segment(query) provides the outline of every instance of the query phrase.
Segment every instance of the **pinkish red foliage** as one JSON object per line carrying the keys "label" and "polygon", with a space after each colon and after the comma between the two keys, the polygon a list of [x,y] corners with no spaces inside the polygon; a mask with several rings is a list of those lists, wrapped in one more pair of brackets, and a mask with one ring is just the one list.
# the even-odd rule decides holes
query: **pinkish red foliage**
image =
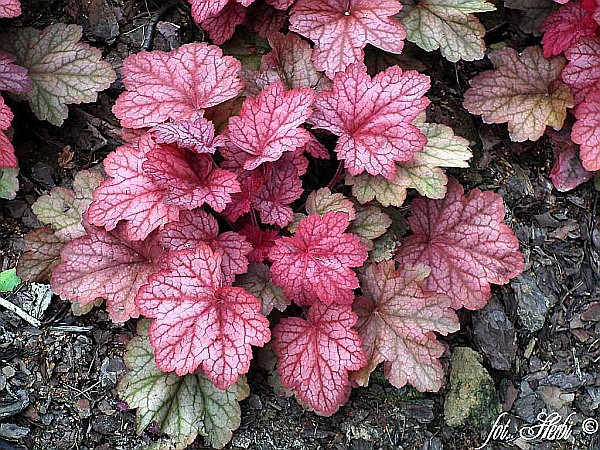
{"label": "pinkish red foliage", "polygon": [[278,9],[282,10],[286,10],[288,8],[293,4],[295,0],[267,0],[267,3]]}
{"label": "pinkish red foliage", "polygon": [[180,148],[168,145],[155,145],[146,155],[146,160],[142,165],[144,171],[153,181],[156,186],[166,190],[165,203],[175,205],[183,209],[192,209],[207,204],[217,211],[222,211],[231,200],[231,194],[240,192],[240,187],[235,173],[215,167],[213,160],[209,155],[196,153]]}
{"label": "pinkish red foliage", "polygon": [[129,128],[141,128],[154,126],[167,121],[194,120],[203,115],[205,109],[219,104],[236,96],[242,88],[242,83],[236,74],[241,68],[241,63],[232,57],[224,56],[220,48],[204,43],[194,43],[184,45],[169,53],[158,51],[137,53],[127,58],[123,64],[123,80],[126,90],[116,101],[113,111],[121,121],[121,126]]}
{"label": "pinkish red foliage", "polygon": [[450,307],[451,299],[447,296],[423,289],[423,283],[429,273],[429,268],[422,266],[404,266],[396,271],[394,261],[385,261],[380,264],[369,266],[361,275],[361,287],[363,295],[355,300],[354,309],[359,319],[355,327],[363,340],[363,348],[367,357],[368,364],[358,372],[353,374],[352,378],[362,385],[367,385],[370,373],[383,361],[386,377],[395,386],[399,388],[409,383],[421,391],[437,391],[441,388],[444,374],[443,368],[438,359],[444,352],[444,347],[436,338],[434,331],[443,334],[455,332],[460,328],[458,318]]}
{"label": "pinkish red foliage", "polygon": [[268,255],[273,264],[271,270],[274,282],[284,288],[286,296],[302,306],[311,305],[317,300],[327,304],[335,303],[351,304],[354,299],[353,290],[359,287],[358,279],[352,268],[361,266],[367,258],[366,248],[360,241],[358,236],[344,232],[349,224],[348,214],[341,212],[329,212],[322,216],[313,213],[300,221],[293,237],[280,237]]}
{"label": "pinkish red foliage", "polygon": [[2,96],[0,96],[0,168],[5,167],[17,167],[17,161],[12,144],[3,131],[9,128],[13,118],[13,114],[9,107],[4,102]]}
{"label": "pinkish red foliage", "polygon": [[411,123],[424,111],[430,101],[423,96],[430,87],[429,78],[414,71],[403,71],[399,66],[393,66],[378,74],[372,79],[367,73],[365,65],[352,65],[344,72],[338,73],[334,78],[332,90],[319,93],[315,101],[315,112],[311,120],[316,127],[330,131],[340,137],[335,150],[352,176],[366,171],[372,175],[381,175],[392,180],[396,175],[396,162],[403,162],[411,160],[414,154],[420,152],[427,142],[425,135]]}
{"label": "pinkish red foliage", "polygon": [[222,263],[221,268],[223,272],[224,283],[229,284],[233,283],[236,274],[241,274],[246,272],[249,263],[248,256],[252,250],[252,246],[243,235],[229,231],[219,234],[219,228],[216,218],[202,210],[197,209],[193,211],[182,211],[178,221],[167,224],[159,233],[159,239],[164,248],[168,250],[180,250],[194,247],[202,243],[206,244],[215,252],[220,252],[222,256]]}
{"label": "pinkish red foliage", "polygon": [[222,141],[220,137],[215,138],[215,131],[214,124],[210,121],[204,118],[199,118],[194,121],[183,121],[158,125],[151,130],[157,143],[176,144],[181,147],[190,149],[198,153],[214,153],[217,146],[220,146]]}
{"label": "pinkish red foliage", "polygon": [[433,200],[425,198],[417,198],[410,205],[412,215],[408,222],[413,234],[404,240],[395,258],[402,265],[424,264],[432,269],[424,287],[430,290],[447,294],[452,300],[452,307],[456,309],[463,307],[474,310],[482,308],[487,302],[490,296],[490,283],[504,284],[523,270],[523,256],[519,251],[519,244],[511,229],[503,223],[505,208],[501,197],[493,192],[485,192],[475,189],[465,195],[462,187],[456,180],[449,180],[446,197],[441,200]]}
{"label": "pinkish red foliage", "polygon": [[275,244],[275,242],[279,235],[276,230],[269,229],[263,230],[257,226],[248,224],[238,231],[245,237],[252,246],[252,250],[248,256],[248,260],[251,262],[263,262],[268,256],[270,250]]}
{"label": "pinkish red foliage", "polygon": [[258,299],[241,288],[229,286],[225,282],[221,268],[222,256],[204,243],[194,248],[168,253],[160,271],[150,277],[148,283],[141,288],[136,301],[142,314],[153,319],[149,331],[150,340],[155,350],[156,365],[165,371],[174,371],[180,375],[195,373],[199,368],[220,389],[226,389],[237,381],[239,375],[248,371],[252,354],[251,345],[261,346],[270,340],[269,321],[260,314],[261,304]]}
{"label": "pinkish red foliage", "polygon": [[[228,4],[235,0],[188,0],[192,7],[192,13],[194,20],[198,23],[202,23],[207,19],[220,13]],[[237,3],[243,6],[248,6],[255,0],[236,0]]]}
{"label": "pinkish red foliage", "polygon": [[14,64],[15,59],[12,55],[0,51],[0,91],[8,91],[18,93],[22,93],[30,91],[33,87],[33,82],[28,76],[28,70],[23,67]]}
{"label": "pinkish red foliage", "polygon": [[600,170],[600,89],[589,94],[583,102],[576,108],[575,115],[577,120],[573,126],[571,136],[574,143],[580,144],[580,156],[583,167],[589,171],[596,171]]}
{"label": "pinkish red foliage", "polygon": [[583,2],[570,2],[549,15],[544,22],[541,29],[545,33],[542,42],[544,49],[544,55],[547,59],[551,56],[560,54],[577,42],[578,39],[583,36],[593,36],[599,25],[593,18],[591,12],[585,9]]}
{"label": "pinkish red foliage", "polygon": [[578,150],[576,145],[569,141],[570,145],[565,145],[565,148],[555,151],[555,162],[549,176],[555,188],[562,192],[571,190],[590,179],[593,174],[584,169],[578,155]]}
{"label": "pinkish red foliage", "polygon": [[340,406],[346,402],[350,393],[348,371],[357,370],[367,363],[358,333],[352,329],[357,319],[350,306],[337,304],[327,305],[317,302],[309,309],[306,320],[292,317],[282,319],[273,331],[274,340],[273,349],[278,358],[277,370],[283,386],[294,389],[299,399],[307,403],[319,414],[328,416],[336,412]]}
{"label": "pinkish red foliage", "polygon": [[246,8],[241,4],[235,1],[231,0],[223,9],[216,14],[202,21],[201,26],[209,35],[209,36],[215,45],[221,45],[232,37],[237,26],[244,22],[246,15]]}
{"label": "pinkish red foliage", "polygon": [[349,65],[364,61],[364,47],[369,44],[389,52],[398,54],[402,52],[406,32],[400,22],[393,17],[402,9],[401,2],[394,0],[297,0],[291,9],[290,30],[308,38],[315,43],[315,50],[313,54],[313,61],[317,69],[325,71],[331,79],[337,72],[344,71]]}
{"label": "pinkish red foliage", "polygon": [[310,139],[310,133],[300,126],[310,117],[312,112],[310,108],[314,98],[312,89],[291,90],[286,92],[284,85],[280,82],[275,82],[255,98],[247,98],[242,105],[239,116],[230,118],[227,136],[232,143],[249,155],[244,164],[244,169],[253,170],[263,163],[277,161],[284,152],[292,152],[307,144]]}
{"label": "pinkish red foliage", "polygon": [[0,18],[11,18],[19,16],[21,13],[21,6],[19,0],[0,0]]}
{"label": "pinkish red foliage", "polygon": [[569,62],[562,72],[562,77],[565,82],[572,87],[575,100],[577,104],[583,102],[589,94],[595,91],[600,91],[600,37],[595,37],[587,36],[579,39],[575,45],[564,52]]}
{"label": "pinkish red foliage", "polygon": [[104,163],[104,169],[109,177],[93,192],[93,200],[87,212],[88,219],[92,224],[104,227],[109,231],[114,229],[120,221],[124,221],[124,231],[130,240],[143,240],[155,229],[169,222],[177,220],[181,206],[167,202],[169,191],[165,187],[157,185],[143,167],[147,154],[157,145],[150,135],[145,135],[131,144],[120,147],[105,158]]}
{"label": "pinkish red foliage", "polygon": [[148,277],[156,268],[163,251],[154,234],[143,241],[130,241],[123,232],[122,227],[110,232],[98,227],[86,225],[87,234],[66,244],[61,253],[61,263],[55,268],[51,281],[52,290],[60,296],[76,301],[82,306],[104,297],[111,320],[115,322],[123,322],[139,316],[140,312],[135,304],[135,298],[140,287],[147,281]]}

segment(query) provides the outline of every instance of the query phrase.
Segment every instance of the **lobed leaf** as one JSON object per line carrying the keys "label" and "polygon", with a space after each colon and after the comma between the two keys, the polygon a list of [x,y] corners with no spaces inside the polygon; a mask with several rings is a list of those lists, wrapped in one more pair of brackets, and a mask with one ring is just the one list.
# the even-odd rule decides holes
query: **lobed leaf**
{"label": "lobed leaf", "polygon": [[571,137],[574,143],[580,144],[580,158],[584,169],[588,171],[595,171],[600,170],[600,90],[590,93],[583,102],[576,108],[575,115],[577,120],[573,126]]}
{"label": "lobed leaf", "polygon": [[262,306],[261,313],[266,316],[275,308],[280,311],[284,311],[292,302],[285,296],[283,289],[273,283],[269,267],[263,263],[257,262],[251,262],[246,273],[236,278],[236,285],[242,287],[251,294],[258,298],[261,302]]}
{"label": "lobed leaf", "polygon": [[260,92],[256,98],[247,98],[242,105],[240,115],[230,118],[227,135],[230,142],[249,155],[244,164],[244,169],[251,170],[266,162],[272,162],[278,160],[284,152],[293,152],[307,144],[310,138],[310,133],[300,126],[310,117],[312,112],[310,108],[313,101],[313,91],[308,89],[286,91],[282,82],[275,82],[266,89]]}
{"label": "lobed leaf", "polygon": [[463,106],[473,114],[480,114],[485,123],[502,123],[507,122],[511,140],[519,142],[527,140],[536,141],[542,136],[548,125],[558,130],[562,127],[566,116],[566,109],[575,105],[569,88],[560,79],[560,74],[565,64],[564,59],[559,57],[545,59],[539,47],[527,47],[520,56],[513,48],[506,48],[492,52],[489,57],[496,69],[481,73],[471,80],[471,86],[465,94]]}
{"label": "lobed leaf", "polygon": [[565,51],[565,56],[569,61],[562,73],[562,78],[572,89],[576,104],[582,103],[589,95],[595,91],[600,91],[600,37],[585,36],[580,38],[575,45]]}
{"label": "lobed leaf", "polygon": [[414,71],[403,71],[397,66],[391,67],[371,78],[363,65],[352,65],[343,72],[338,73],[334,78],[332,90],[319,93],[315,100],[315,113],[310,121],[318,128],[325,129],[339,136],[335,151],[344,164],[350,175],[357,175],[366,171],[372,175],[381,175],[388,179],[394,179],[396,168],[395,163],[410,161],[414,154],[422,150],[427,141],[422,132],[411,123],[425,110],[429,102],[424,96],[429,87],[429,78]]}
{"label": "lobed leaf", "polygon": [[21,13],[21,7],[20,0],[0,0],[0,18],[13,18],[19,16]]}
{"label": "lobed leaf", "polygon": [[112,321],[119,323],[140,316],[140,311],[134,302],[139,289],[147,280],[150,274],[157,269],[159,260],[163,253],[155,234],[150,236],[146,240],[133,242],[127,238],[122,226],[114,231],[87,225],[86,227],[87,234],[71,241],[65,245],[61,253],[61,263],[55,268],[51,281],[52,290],[60,296],[78,302],[82,307],[100,298],[106,298],[106,306]]}
{"label": "lobed leaf", "polygon": [[205,436],[209,445],[218,448],[223,448],[232,437],[232,431],[239,427],[241,420],[241,412],[238,402],[249,396],[249,388],[244,377],[240,377],[237,383],[226,390],[219,390],[201,373],[192,374],[181,377],[175,374],[161,371],[154,363],[154,351],[148,337],[148,320],[138,322],[137,335],[128,344],[124,358],[128,371],[117,387],[119,394],[131,408],[137,408],[136,417],[136,430],[139,435],[150,423],[155,422],[170,439],[163,445],[176,449],[184,449],[193,442],[198,434]]}
{"label": "lobed leaf", "polygon": [[82,217],[92,200],[92,192],[103,180],[102,173],[95,171],[84,170],[77,173],[74,179],[72,190],[60,187],[53,188],[50,193],[39,197],[32,206],[32,211],[41,222],[52,227],[55,232],[57,238],[67,241],[85,235],[85,230],[82,224]]}
{"label": "lobed leaf", "polygon": [[50,226],[44,226],[36,229],[26,234],[24,238],[25,251],[20,256],[17,265],[17,271],[20,277],[27,281],[40,282],[46,282],[50,280],[54,268],[60,263],[62,250],[67,241],[63,238],[58,237]]}
{"label": "lobed leaf", "polygon": [[234,57],[224,56],[220,48],[204,43],[194,43],[184,45],[169,53],[161,51],[143,52],[129,56],[123,63],[123,80],[126,90],[117,100],[113,109],[114,114],[121,120],[121,126],[129,128],[141,128],[150,127],[169,121],[193,120],[203,116],[204,111],[237,96],[242,88],[242,83],[236,74],[241,68],[241,64]]}
{"label": "lobed leaf", "polygon": [[67,104],[75,104],[95,102],[98,96],[97,92],[107,89],[116,78],[116,74],[109,63],[102,61],[101,51],[81,42],[82,28],[78,26],[56,23],[40,31],[29,27],[21,28],[0,37],[0,47],[14,55],[19,65],[25,67],[34,87],[22,95],[27,98],[34,113],[41,120],[46,120],[56,126],[61,126],[68,115]]}
{"label": "lobed leaf", "polygon": [[396,260],[402,265],[423,264],[431,268],[431,274],[427,279],[424,287],[430,290],[446,294],[452,299],[452,308],[457,309],[464,307],[474,310],[482,308],[487,302],[490,296],[490,283],[504,284],[523,270],[523,256],[519,251],[519,242],[509,227],[502,223],[505,211],[502,199],[497,193],[473,190],[465,196],[462,186],[456,180],[450,180],[446,197],[442,200],[419,198],[413,201],[410,207],[412,214],[408,222],[413,234],[405,239],[396,256]]}
{"label": "lobed leaf", "polygon": [[322,216],[331,211],[338,212],[346,212],[351,221],[355,219],[355,210],[353,202],[340,193],[332,193],[329,188],[325,187],[312,192],[308,196],[305,207],[308,214],[318,214]]}
{"label": "lobed leaf", "polygon": [[192,211],[181,211],[179,220],[168,224],[159,232],[159,239],[163,247],[167,250],[180,250],[194,247],[202,243],[207,245],[215,252],[220,252],[222,257],[221,267],[225,283],[230,284],[234,281],[235,275],[245,273],[248,267],[248,256],[252,250],[252,246],[243,235],[229,231],[219,234],[219,227],[215,217],[201,210],[197,209]]}
{"label": "lobed leaf", "polygon": [[[15,198],[19,185],[18,178],[18,168],[6,167],[0,167],[0,198],[11,200]],[[0,140],[3,135],[0,131]]]}
{"label": "lobed leaf", "polygon": [[584,8],[583,2],[571,2],[562,6],[556,11],[548,15],[541,28],[544,35],[542,41],[544,52],[544,56],[548,58],[555,55],[559,55],[576,44],[579,38],[583,36],[594,36],[595,32],[599,25],[593,18],[591,12]]}
{"label": "lobed leaf", "polygon": [[324,215],[313,214],[300,221],[293,237],[280,237],[270,251],[269,258],[273,263],[271,270],[274,282],[284,288],[286,296],[301,306],[311,305],[318,300],[326,304],[336,303],[351,304],[354,298],[353,290],[359,287],[357,277],[351,269],[362,265],[367,257],[366,249],[357,236],[344,232],[349,226],[348,214],[340,212],[328,212]]}
{"label": "lobed leaf", "polygon": [[29,91],[33,88],[33,81],[28,77],[28,73],[27,69],[18,65],[14,64],[15,58],[14,56],[0,51],[0,91],[8,91],[16,93],[23,93]]}
{"label": "lobed leaf", "polygon": [[219,252],[214,253],[207,244],[199,244],[194,248],[167,253],[160,271],[149,277],[148,283],[139,290],[136,302],[142,314],[153,319],[149,332],[151,342],[155,349],[157,366],[163,371],[174,371],[179,375],[185,375],[201,369],[217,388],[226,389],[236,383],[239,376],[248,371],[252,357],[251,345],[261,346],[270,340],[269,321],[260,313],[261,304],[258,299],[241,288],[226,285],[221,269],[222,256]]}
{"label": "lobed leaf", "polygon": [[456,62],[462,59],[468,61],[478,60],[484,58],[485,44],[484,40],[485,28],[472,13],[478,13],[492,11],[496,9],[493,4],[483,0],[426,0],[422,1],[408,0],[401,0],[404,7],[398,16],[406,30],[407,39],[427,51],[440,50],[442,56],[452,62]]}
{"label": "lobed leaf", "polygon": [[317,70],[324,71],[332,79],[337,72],[342,72],[351,64],[362,62],[364,58],[364,47],[369,44],[392,53],[402,53],[403,41],[406,36],[404,28],[394,17],[401,9],[401,4],[395,0],[296,0],[291,10],[290,23],[290,30],[310,39],[316,44],[311,58]]}
{"label": "lobed leaf", "polygon": [[360,369],[367,363],[358,333],[352,329],[358,318],[353,312],[350,305],[333,304],[329,305],[317,302],[309,309],[306,320],[296,317],[283,318],[273,331],[273,349],[278,358],[277,369],[281,379],[282,386],[294,389],[298,398],[303,402],[307,403],[320,415],[329,416],[336,412],[348,399],[351,388],[349,382],[348,371]]}
{"label": "lobed leaf", "polygon": [[444,347],[437,339],[433,332],[444,334],[452,333],[460,329],[459,319],[450,307],[451,299],[445,295],[426,290],[423,286],[430,271],[426,266],[403,266],[397,271],[393,261],[385,261],[380,264],[368,266],[366,270],[360,277],[363,296],[356,299],[354,310],[358,317],[358,321],[355,327],[361,336],[365,353],[367,357],[367,365],[359,371],[352,374],[352,379],[364,387],[368,384],[370,374],[380,363],[384,361],[385,375],[395,387],[400,388],[409,383],[421,391],[437,391],[441,388],[444,374],[443,368],[438,359],[444,352]]}

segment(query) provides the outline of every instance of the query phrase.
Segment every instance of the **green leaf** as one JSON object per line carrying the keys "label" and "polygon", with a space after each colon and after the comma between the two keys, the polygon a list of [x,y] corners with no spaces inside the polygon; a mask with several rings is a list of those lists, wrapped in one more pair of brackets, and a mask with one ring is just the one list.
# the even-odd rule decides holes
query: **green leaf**
{"label": "green leaf", "polygon": [[342,212],[346,212],[349,216],[350,220],[354,220],[355,213],[352,201],[348,199],[341,193],[332,193],[329,188],[326,187],[310,193],[306,202],[306,210],[308,214],[318,214],[322,216],[329,211]]}
{"label": "green leaf", "polygon": [[21,279],[17,276],[16,272],[16,268],[13,268],[0,272],[0,292],[9,292],[13,290],[17,286],[21,283]]}
{"label": "green leaf", "polygon": [[363,206],[358,204],[356,207],[356,216],[349,226],[348,231],[357,235],[358,235],[362,242],[367,248],[367,250],[373,250],[373,244],[372,240],[377,238],[384,234],[392,222],[391,218],[379,207],[374,205]]}
{"label": "green leaf", "polygon": [[149,320],[141,320],[138,324],[138,335],[129,342],[124,359],[129,370],[118,386],[119,393],[131,408],[137,408],[136,419],[137,432],[141,433],[154,420],[163,432],[169,435],[170,439],[162,448],[183,449],[194,441],[198,434],[205,436],[211,447],[222,448],[231,439],[233,430],[240,426],[241,413],[238,401],[249,396],[249,389],[244,376],[240,376],[237,383],[225,391],[217,389],[203,374],[192,374],[181,377],[172,372],[163,372],[155,366],[154,351],[148,339]]}
{"label": "green leaf", "polygon": [[272,281],[270,270],[268,266],[262,263],[251,262],[246,273],[237,277],[235,285],[245,288],[248,292],[252,294],[260,300],[262,304],[262,309],[261,313],[266,316],[275,308],[283,312],[291,302],[285,296],[283,290],[280,286],[275,285]]}
{"label": "green leaf", "polygon": [[100,172],[85,170],[78,173],[75,177],[72,190],[60,187],[54,188],[47,194],[40,197],[32,206],[32,210],[40,221],[45,224],[50,225],[55,231],[58,238],[70,240],[85,235],[85,231],[82,225],[82,216],[92,200],[92,191],[104,180]]}
{"label": "green leaf", "polygon": [[375,199],[384,207],[393,206],[402,206],[406,197],[408,188],[416,188],[421,194],[430,198],[439,199],[445,197],[447,178],[441,167],[469,167],[468,161],[472,156],[468,140],[455,135],[451,128],[442,124],[419,123],[414,124],[426,135],[428,142],[424,149],[415,155],[413,161],[397,165],[397,173],[395,179],[389,180],[381,176],[373,176],[365,173],[355,177],[347,177],[346,184],[352,185],[352,193],[362,205],[363,204]]}
{"label": "green leaf", "polygon": [[19,187],[18,177],[18,168],[2,167],[4,168],[0,168],[0,198],[11,200],[15,198],[17,191]]}
{"label": "green leaf", "polygon": [[101,51],[86,44],[79,42],[82,36],[82,27],[57,23],[42,30],[26,27],[17,29],[0,37],[0,47],[16,56],[18,64],[28,69],[28,74],[34,85],[31,91],[23,95],[28,100],[35,115],[41,120],[45,120],[60,127],[68,115],[67,105],[93,102],[97,100],[97,92],[106,89],[116,78],[116,74],[109,63],[102,61]]}
{"label": "green leaf", "polygon": [[472,13],[486,12],[495,10],[494,5],[484,0],[422,0],[417,3],[413,0],[401,0],[404,7],[398,17],[406,29],[407,39],[427,51],[440,50],[442,56],[452,62],[456,62],[461,59],[468,61],[483,59],[485,46],[483,39],[486,29]]}

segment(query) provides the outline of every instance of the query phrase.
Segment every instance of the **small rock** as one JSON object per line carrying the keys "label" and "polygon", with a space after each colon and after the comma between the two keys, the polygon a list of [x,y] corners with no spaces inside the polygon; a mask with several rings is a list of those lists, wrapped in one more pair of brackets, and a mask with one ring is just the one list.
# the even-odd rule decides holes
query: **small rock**
{"label": "small rock", "polygon": [[6,366],[2,368],[2,372],[4,376],[9,379],[13,377],[15,374],[16,373],[14,368],[11,366]]}
{"label": "small rock", "polygon": [[24,410],[29,404],[29,396],[27,391],[23,390],[18,390],[16,393],[16,399],[14,402],[4,405],[0,405],[0,419],[2,419],[16,414]]}
{"label": "small rock", "polygon": [[89,400],[88,400],[84,398],[80,398],[75,404],[75,408],[77,409],[78,414],[80,418],[86,418],[90,416],[91,414],[91,406]]}
{"label": "small rock", "polygon": [[543,326],[550,307],[554,306],[559,300],[550,292],[547,296],[540,289],[534,278],[529,275],[523,274],[512,281],[511,284],[518,302],[517,307],[517,314],[522,325],[530,331],[533,332],[540,330]]}
{"label": "small rock", "polygon": [[0,391],[4,390],[6,386],[7,382],[7,381],[6,377],[2,375],[1,377],[0,375]]}
{"label": "small rock", "polygon": [[468,423],[474,430],[482,426],[489,427],[501,412],[501,407],[498,400],[493,380],[482,365],[478,354],[470,348],[458,347],[453,351],[450,376],[450,390],[446,398],[444,406],[444,418],[447,424],[452,427],[462,426]]}
{"label": "small rock", "polygon": [[120,428],[120,421],[117,417],[104,415],[98,415],[92,419],[92,426],[93,430],[101,434],[108,435],[113,433]]}
{"label": "small rock", "polygon": [[510,370],[512,364],[515,359],[517,349],[516,340],[516,333],[513,325],[510,321],[505,313],[503,307],[496,300],[492,299],[483,310],[479,311],[473,318],[474,326],[475,339],[477,343],[481,348],[493,368],[499,370]]}
{"label": "small rock", "polygon": [[111,357],[113,358],[105,358],[102,363],[101,368],[100,380],[102,387],[106,387],[110,388],[115,387],[120,377],[125,371],[125,367],[122,358]]}
{"label": "small rock", "polygon": [[27,437],[30,432],[30,429],[26,427],[21,427],[14,424],[8,423],[0,424],[0,436],[7,439],[12,440],[19,440]]}
{"label": "small rock", "polygon": [[433,401],[429,400],[425,400],[423,401],[417,401],[413,403],[404,402],[400,405],[404,414],[416,420],[421,423],[428,423],[433,421],[435,417],[433,410],[434,405]]}
{"label": "small rock", "polygon": [[42,162],[36,162],[32,168],[32,172],[31,174],[32,178],[45,188],[50,189],[54,187],[55,185],[52,175],[53,170],[49,165]]}

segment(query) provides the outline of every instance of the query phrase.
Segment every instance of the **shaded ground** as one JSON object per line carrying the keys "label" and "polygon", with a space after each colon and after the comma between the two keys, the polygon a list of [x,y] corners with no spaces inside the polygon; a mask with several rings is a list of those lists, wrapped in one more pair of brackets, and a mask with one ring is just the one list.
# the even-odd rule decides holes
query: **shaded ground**
{"label": "shaded ground", "polygon": [[[432,80],[430,120],[446,124],[475,143],[472,169],[452,172],[466,187],[493,190],[504,196],[507,207],[507,222],[516,232],[526,258],[526,272],[508,286],[494,287],[491,305],[476,314],[461,312],[462,330],[445,340],[448,348],[443,360],[447,374],[451,350],[462,345],[478,350],[494,380],[503,408],[514,416],[515,423],[533,423],[544,408],[566,415],[575,411],[572,442],[545,442],[522,448],[600,448],[600,434],[589,436],[578,430],[584,418],[599,418],[600,392],[600,303],[600,231],[597,219],[598,194],[590,183],[566,194],[554,191],[548,178],[553,150],[546,139],[534,144],[516,144],[509,141],[504,127],[476,124],[460,105],[468,79],[487,67],[485,62],[453,65],[435,55],[418,54]],[[152,430],[139,437],[134,434],[133,413],[125,410],[113,389],[123,372],[122,352],[134,329],[133,325],[114,326],[100,307],[83,317],[73,317],[68,304],[55,297],[45,313],[41,329],[30,327],[12,314],[0,309],[0,449],[130,449],[153,438]],[[443,423],[443,406],[448,387],[435,394],[422,394],[408,388],[398,390],[390,386],[378,370],[368,388],[354,389],[350,402],[331,418],[323,418],[304,411],[294,400],[276,396],[266,380],[267,374],[254,366],[249,380],[253,395],[242,403],[243,417],[241,427],[235,434],[230,448],[268,449],[465,449],[480,445],[489,431],[491,422],[451,429]],[[29,208],[37,197],[56,185],[68,185],[75,171],[98,164],[119,142],[117,123],[109,110],[121,87],[116,83],[96,104],[71,108],[69,120],[59,129],[35,120],[25,104],[12,104],[18,117],[27,119],[17,124],[15,140],[21,169],[21,189],[16,200],[0,202],[0,269],[12,267],[23,247],[22,234],[39,225]],[[84,25],[86,39],[103,49],[106,56],[118,70],[123,57],[140,50],[149,16],[158,8],[150,1],[38,1],[24,1],[26,16],[11,23],[41,27],[58,20]],[[183,9],[174,9],[159,25],[154,48],[168,49],[199,34]],[[497,13],[492,39],[498,41],[511,37],[521,46],[528,42],[511,26],[510,17]],[[27,296],[19,292],[11,301],[22,302]],[[198,442],[189,448],[203,448]]]}

